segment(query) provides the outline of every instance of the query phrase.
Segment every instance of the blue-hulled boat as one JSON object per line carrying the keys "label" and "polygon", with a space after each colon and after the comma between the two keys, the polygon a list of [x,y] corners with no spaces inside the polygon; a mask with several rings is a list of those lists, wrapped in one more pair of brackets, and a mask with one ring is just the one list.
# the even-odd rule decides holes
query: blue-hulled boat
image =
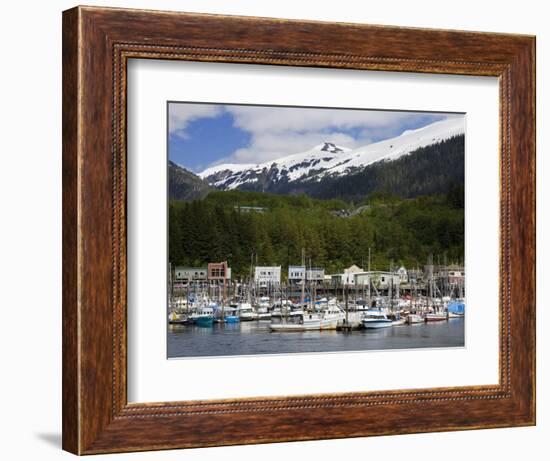
{"label": "blue-hulled boat", "polygon": [[230,306],[222,308],[215,304],[214,309],[215,312],[214,317],[214,321],[217,323],[238,323],[240,320],[237,310],[237,307],[233,306]]}
{"label": "blue-hulled boat", "polygon": [[224,318],[224,322],[227,323],[237,323],[241,320],[240,319],[238,315],[226,315]]}
{"label": "blue-hulled boat", "polygon": [[196,316],[194,318],[195,325],[202,327],[210,327],[213,325],[214,317],[214,311],[213,307],[209,306],[203,306],[197,310]]}
{"label": "blue-hulled boat", "polygon": [[236,323],[240,322],[239,312],[238,311],[238,307],[234,305],[225,308],[224,311],[224,323]]}
{"label": "blue-hulled boat", "polygon": [[459,318],[464,317],[465,313],[465,304],[463,301],[455,300],[448,304],[447,309],[449,317],[450,318]]}
{"label": "blue-hulled boat", "polygon": [[213,320],[214,320],[212,316],[200,316],[195,319],[195,325],[201,327],[211,327],[213,324]]}

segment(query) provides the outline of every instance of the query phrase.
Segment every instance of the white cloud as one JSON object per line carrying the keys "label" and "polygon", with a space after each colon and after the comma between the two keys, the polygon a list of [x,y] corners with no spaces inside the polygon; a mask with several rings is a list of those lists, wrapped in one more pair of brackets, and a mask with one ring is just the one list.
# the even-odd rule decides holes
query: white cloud
{"label": "white cloud", "polygon": [[[332,142],[343,147],[354,148],[369,144],[372,138],[389,136],[396,125],[401,126],[419,115],[408,112],[377,111],[280,107],[276,108],[252,106],[226,106],[226,110],[234,115],[234,125],[252,135],[250,145],[235,151],[230,156],[214,163],[260,163],[269,161],[282,156],[305,151],[323,142]],[[355,129],[357,133],[355,137],[342,131]]]}
{"label": "white cloud", "polygon": [[[216,117],[225,112],[232,114],[234,126],[250,134],[249,146],[238,149],[225,158],[216,160],[213,164],[228,163],[263,163],[279,157],[305,151],[323,142],[331,142],[344,147],[353,148],[369,144],[373,138],[382,139],[398,134],[395,127],[404,127],[419,116],[419,113],[366,110],[351,110],[306,108],[195,104],[182,103],[170,105],[169,129],[171,134],[175,134],[183,138],[187,137],[186,128],[190,122],[199,118]],[[354,130],[353,137],[348,131]]]}
{"label": "white cloud", "polygon": [[411,117],[412,113],[357,110],[325,109],[312,109],[280,107],[275,109],[268,107],[240,106],[226,106],[227,110],[235,115],[235,125],[241,129],[255,133],[265,132],[310,131],[319,131],[331,127],[343,129],[348,129],[356,127],[382,127],[402,122]]}
{"label": "white cloud", "polygon": [[356,139],[348,134],[340,132],[333,132],[329,133],[320,131],[310,131],[304,132],[284,131],[274,132],[266,130],[262,132],[253,134],[250,145],[247,147],[236,150],[230,157],[215,163],[261,163],[269,161],[282,156],[306,151],[323,142],[331,142],[338,145],[352,148],[367,144],[371,141],[367,138]]}
{"label": "white cloud", "polygon": [[187,138],[186,129],[191,121],[201,118],[213,118],[222,114],[224,110],[224,106],[211,104],[173,103],[169,105],[169,133],[183,138]]}

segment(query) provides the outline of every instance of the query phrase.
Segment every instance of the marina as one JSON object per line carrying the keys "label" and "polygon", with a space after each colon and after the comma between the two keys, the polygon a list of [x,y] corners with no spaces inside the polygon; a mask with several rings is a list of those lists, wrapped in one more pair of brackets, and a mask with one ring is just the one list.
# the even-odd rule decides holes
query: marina
{"label": "marina", "polygon": [[[280,267],[276,272],[269,267],[251,268],[249,279],[233,282],[228,276],[231,271],[225,262],[211,264],[203,271],[207,281],[188,280],[171,284],[169,294],[168,329],[168,358],[174,358],[296,353],[334,352],[443,347],[464,347],[465,306],[462,279],[455,277],[450,284],[443,276],[449,272],[448,268],[428,266],[421,276],[411,279],[403,266],[380,279],[379,272],[365,271],[354,265],[338,277],[331,275],[330,279],[320,276],[321,269],[307,269],[303,266],[290,266],[287,280],[281,281]],[[208,274],[214,274],[212,280],[208,280]]]}
{"label": "marina", "polygon": [[[391,278],[388,284],[373,283],[376,279],[358,268],[356,272],[347,272],[344,279],[346,283],[336,286],[307,279],[307,275],[296,283],[263,283],[252,278],[245,282],[233,283],[224,278],[229,271],[224,262],[216,265],[223,270],[216,272],[218,278],[215,282],[200,283],[189,281],[182,287],[170,289],[168,321],[168,358],[229,356],[244,355],[357,351],[444,347],[463,347],[465,306],[463,297],[449,296],[463,293],[453,287],[444,291],[442,281],[433,275],[433,268],[429,268],[425,282],[416,284]],[[363,284],[355,283],[360,278]]]}

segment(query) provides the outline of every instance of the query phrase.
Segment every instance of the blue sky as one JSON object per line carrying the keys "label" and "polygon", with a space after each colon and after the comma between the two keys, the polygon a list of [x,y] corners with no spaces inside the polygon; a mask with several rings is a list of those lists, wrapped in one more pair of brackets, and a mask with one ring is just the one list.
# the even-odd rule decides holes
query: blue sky
{"label": "blue sky", "polygon": [[217,163],[262,163],[282,156],[305,151],[324,142],[331,142],[344,147],[354,148],[399,135],[405,130],[418,128],[454,115],[416,112],[304,108],[273,106],[252,106],[192,103],[169,103],[168,111],[169,123],[168,155],[170,160],[197,173]]}

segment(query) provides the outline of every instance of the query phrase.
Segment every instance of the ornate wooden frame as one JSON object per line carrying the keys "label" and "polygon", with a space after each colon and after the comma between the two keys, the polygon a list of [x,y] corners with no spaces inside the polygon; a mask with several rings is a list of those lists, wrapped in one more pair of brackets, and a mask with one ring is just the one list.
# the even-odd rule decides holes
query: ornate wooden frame
{"label": "ornate wooden frame", "polygon": [[[528,425],[535,425],[535,38],[531,36],[403,28],[379,26],[86,7],[79,7],[63,12],[63,449],[82,454],[317,439]],[[126,224],[125,219],[126,65],[129,58],[183,60],[497,76],[500,82],[501,247],[500,268],[500,380],[499,385],[304,396],[130,404],[126,400]]]}

